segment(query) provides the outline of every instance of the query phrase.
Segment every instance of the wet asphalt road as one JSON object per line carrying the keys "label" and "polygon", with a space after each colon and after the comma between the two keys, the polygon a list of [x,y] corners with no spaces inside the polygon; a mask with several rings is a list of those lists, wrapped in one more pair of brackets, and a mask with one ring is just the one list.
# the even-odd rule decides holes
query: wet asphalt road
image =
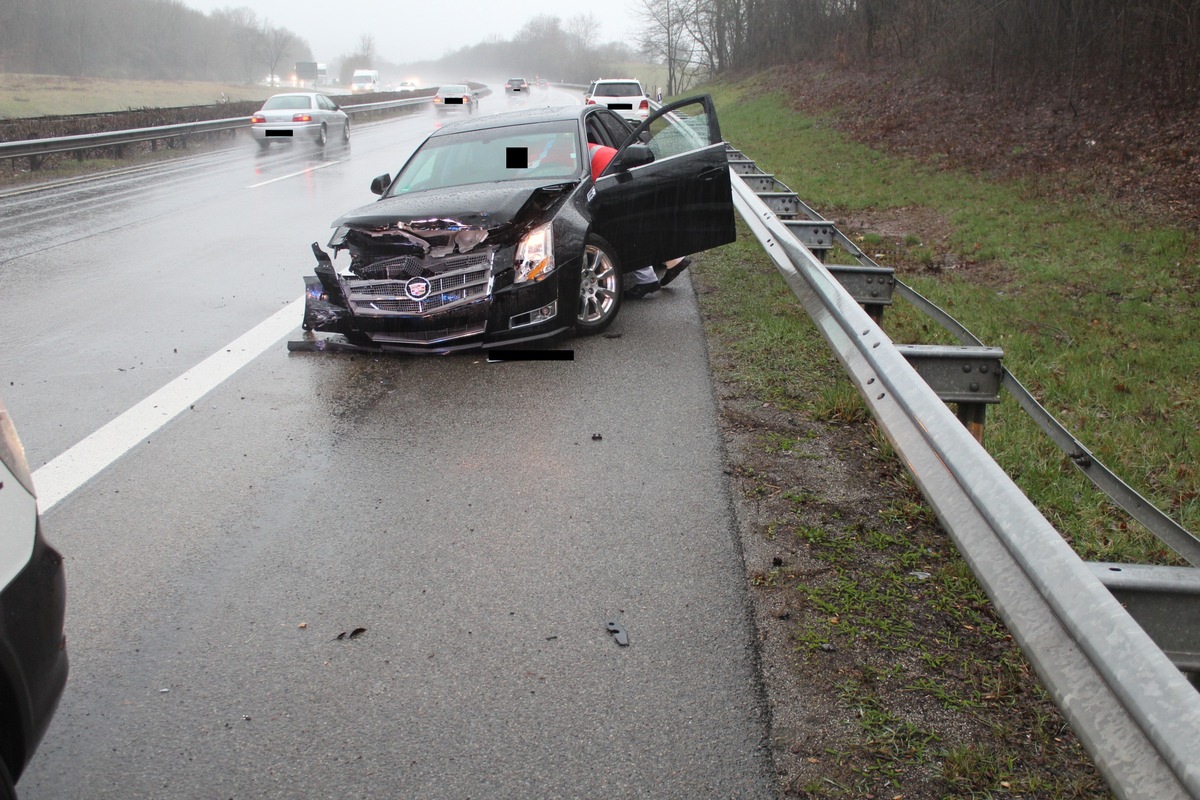
{"label": "wet asphalt road", "polygon": [[[71,679],[52,726],[20,788],[22,798],[754,798],[775,796],[745,593],[698,315],[687,278],[658,295],[626,306],[608,338],[570,340],[574,361],[488,364],[480,355],[421,358],[288,353],[283,340],[43,516],[45,530],[67,559]],[[58,213],[64,194],[42,206],[44,219],[17,198],[0,199],[0,209],[28,211],[19,236],[0,218],[0,267],[6,287],[0,386],[35,469],[300,295],[313,240],[326,241],[333,217],[373,198],[365,188],[373,175],[394,171],[434,122],[425,116],[356,129],[351,158],[336,164],[246,150],[133,184],[116,200],[102,186],[92,204]],[[605,625],[614,620],[627,631],[631,645],[619,648]],[[492,97],[483,110],[504,109],[504,97]]]}

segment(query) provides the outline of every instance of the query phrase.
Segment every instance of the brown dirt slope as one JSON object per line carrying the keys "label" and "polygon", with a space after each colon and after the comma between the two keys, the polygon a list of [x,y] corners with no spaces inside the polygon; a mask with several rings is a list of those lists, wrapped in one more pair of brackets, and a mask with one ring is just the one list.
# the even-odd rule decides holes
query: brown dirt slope
{"label": "brown dirt slope", "polygon": [[957,89],[935,78],[899,77],[885,72],[833,71],[814,65],[794,65],[775,69],[774,77],[798,110],[814,113],[836,109],[837,126],[859,141],[892,153],[901,153],[951,169],[966,169],[998,178],[1037,176],[1039,187],[1064,194],[1101,196],[1121,207],[1164,222],[1189,226],[1200,224],[1200,132],[1195,109],[1181,109],[1147,95],[1126,101],[1116,99],[1099,87],[1089,87],[1071,100],[1048,87],[1030,87],[1027,95]]}

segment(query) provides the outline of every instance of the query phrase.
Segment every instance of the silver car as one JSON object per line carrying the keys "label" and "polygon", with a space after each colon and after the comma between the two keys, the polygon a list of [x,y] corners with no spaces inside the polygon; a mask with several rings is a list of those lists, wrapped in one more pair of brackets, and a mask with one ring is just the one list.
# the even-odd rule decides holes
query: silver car
{"label": "silver car", "polygon": [[251,136],[264,151],[273,142],[309,141],[322,148],[331,140],[348,146],[350,139],[350,123],[348,115],[336,104],[324,94],[299,92],[271,96],[251,118]]}

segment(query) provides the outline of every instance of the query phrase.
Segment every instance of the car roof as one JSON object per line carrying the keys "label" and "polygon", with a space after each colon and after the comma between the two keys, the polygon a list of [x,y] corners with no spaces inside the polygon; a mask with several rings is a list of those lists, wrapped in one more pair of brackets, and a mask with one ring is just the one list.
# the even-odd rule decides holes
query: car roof
{"label": "car roof", "polygon": [[529,108],[487,115],[473,119],[466,119],[439,129],[432,134],[430,138],[445,134],[524,124],[570,120],[576,120],[590,111],[595,111],[597,106],[571,106]]}

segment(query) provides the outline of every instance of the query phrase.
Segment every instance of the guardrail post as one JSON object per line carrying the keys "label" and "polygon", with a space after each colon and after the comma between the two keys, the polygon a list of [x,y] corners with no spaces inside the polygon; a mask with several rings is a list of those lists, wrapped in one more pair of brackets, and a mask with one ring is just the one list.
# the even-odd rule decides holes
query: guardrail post
{"label": "guardrail post", "polygon": [[827,265],[828,271],[864,309],[876,324],[882,325],[884,307],[892,304],[893,291],[895,283],[894,270],[886,267],[867,267],[855,265]]}
{"label": "guardrail post", "polygon": [[1171,660],[1195,685],[1200,679],[1200,568],[1134,564],[1088,562],[1089,568]]}
{"label": "guardrail post", "polygon": [[958,418],[977,441],[982,442],[987,405],[999,403],[1003,369],[1001,362],[1004,353],[1001,348],[933,345],[896,345],[896,349],[944,402],[956,404]]}
{"label": "guardrail post", "polygon": [[986,405],[982,403],[965,403],[959,402],[957,406],[957,416],[971,434],[978,442],[982,443],[986,417]]}

